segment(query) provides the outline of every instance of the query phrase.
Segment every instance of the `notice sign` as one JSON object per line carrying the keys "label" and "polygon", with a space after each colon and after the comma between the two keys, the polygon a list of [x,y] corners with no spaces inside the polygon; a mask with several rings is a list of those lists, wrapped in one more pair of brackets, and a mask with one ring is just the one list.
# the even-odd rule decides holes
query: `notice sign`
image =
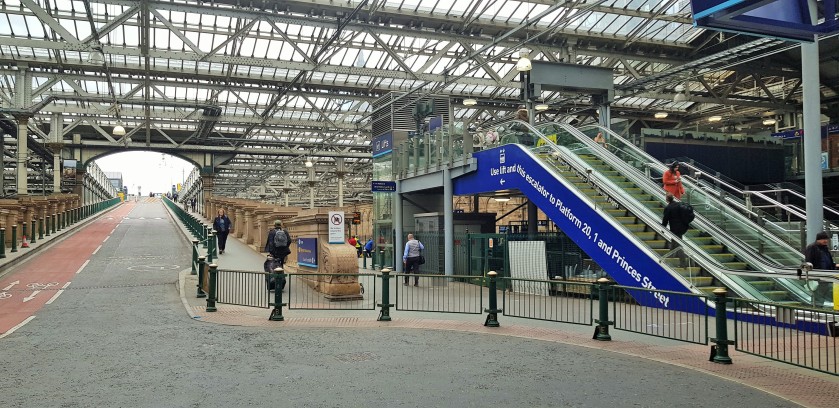
{"label": "notice sign", "polygon": [[297,246],[298,260],[297,259],[299,265],[316,268],[317,266],[317,238],[298,238]]}
{"label": "notice sign", "polygon": [[344,216],[344,212],[340,211],[329,211],[328,228],[328,240],[329,244],[339,244],[344,243],[345,229]]}

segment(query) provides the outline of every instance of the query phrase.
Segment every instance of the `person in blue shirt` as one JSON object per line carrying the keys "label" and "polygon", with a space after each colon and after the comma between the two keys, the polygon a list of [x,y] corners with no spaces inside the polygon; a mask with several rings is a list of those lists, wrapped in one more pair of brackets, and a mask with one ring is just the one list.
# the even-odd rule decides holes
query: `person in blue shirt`
{"label": "person in blue shirt", "polygon": [[365,253],[368,258],[372,256],[373,244],[373,240],[371,237],[366,243],[364,247],[364,249]]}
{"label": "person in blue shirt", "polygon": [[419,241],[415,239],[413,234],[408,234],[403,255],[403,262],[405,274],[403,284],[408,287],[409,283],[409,276],[406,274],[415,273],[414,286],[418,286],[419,277],[417,275],[419,271],[421,251],[424,250],[424,245]]}

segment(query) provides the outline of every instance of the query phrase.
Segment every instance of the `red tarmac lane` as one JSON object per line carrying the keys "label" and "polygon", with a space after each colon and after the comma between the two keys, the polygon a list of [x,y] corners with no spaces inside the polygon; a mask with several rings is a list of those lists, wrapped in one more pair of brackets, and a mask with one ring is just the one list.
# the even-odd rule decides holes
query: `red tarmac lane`
{"label": "red tarmac lane", "polygon": [[0,338],[4,337],[33,319],[38,311],[61,294],[71,283],[77,273],[83,273],[83,268],[94,253],[135,205],[133,202],[127,202],[104,214],[52,247],[17,266],[14,271],[0,279]]}

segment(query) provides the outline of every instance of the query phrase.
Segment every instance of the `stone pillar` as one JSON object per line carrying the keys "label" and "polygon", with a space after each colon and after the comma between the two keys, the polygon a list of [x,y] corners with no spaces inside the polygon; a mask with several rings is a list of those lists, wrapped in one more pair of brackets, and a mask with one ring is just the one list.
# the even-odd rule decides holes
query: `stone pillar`
{"label": "stone pillar", "polygon": [[284,221],[292,239],[303,238],[311,239],[316,241],[316,267],[304,266],[297,263],[299,245],[293,245],[286,266],[286,270],[293,273],[316,273],[328,275],[316,275],[309,278],[303,276],[299,277],[313,289],[324,294],[324,297],[332,301],[361,299],[360,286],[356,276],[336,276],[328,274],[358,273],[358,262],[356,249],[347,243],[333,244],[328,244],[328,213],[332,208],[319,208],[318,209],[302,210],[297,217]]}
{"label": "stone pillar", "polygon": [[257,208],[255,204],[244,204],[242,207],[243,216],[242,229],[242,236],[243,242],[247,245],[253,244],[255,240],[254,239],[254,215],[253,211]]}
{"label": "stone pillar", "polygon": [[234,228],[234,234],[236,238],[242,238],[245,230],[244,223],[244,210],[240,204],[236,202],[235,211],[230,211],[233,213],[235,212],[235,217],[231,217],[233,222]]}
{"label": "stone pillar", "polygon": [[16,162],[17,164],[17,197],[28,196],[28,168],[27,164],[28,148],[28,126],[29,116],[17,116],[18,123],[17,148]]}
{"label": "stone pillar", "polygon": [[262,252],[264,248],[264,244],[267,238],[268,229],[273,228],[273,220],[270,215],[273,210],[269,207],[259,207],[254,210],[254,216],[253,237],[254,235],[253,243],[257,251]]}
{"label": "stone pillar", "polygon": [[[22,208],[17,199],[0,199],[0,210],[3,210],[3,215],[2,226],[6,228],[6,238],[5,240],[7,251],[10,247],[12,240],[12,225],[18,225],[20,215],[22,212]],[[22,232],[18,227],[18,235]]]}

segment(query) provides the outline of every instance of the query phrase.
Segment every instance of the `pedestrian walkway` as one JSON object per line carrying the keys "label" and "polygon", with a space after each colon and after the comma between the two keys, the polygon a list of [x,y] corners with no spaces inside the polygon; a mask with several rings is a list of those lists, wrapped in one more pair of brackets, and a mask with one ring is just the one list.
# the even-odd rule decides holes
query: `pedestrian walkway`
{"label": "pedestrian walkway", "polygon": [[[820,373],[734,351],[733,346],[729,349],[734,362],[731,366],[709,362],[709,346],[689,344],[622,331],[613,331],[610,343],[592,340],[592,327],[499,316],[501,327],[491,328],[483,326],[484,315],[437,314],[421,312],[391,311],[392,322],[377,322],[377,311],[313,310],[283,310],[285,321],[268,321],[269,312],[265,309],[217,304],[218,312],[207,313],[205,300],[194,297],[197,278],[184,271],[180,276],[181,296],[188,314],[196,320],[216,324],[271,328],[403,328],[489,334],[559,343],[592,349],[603,350],[686,368],[717,376],[767,392],[805,406],[816,407],[835,407],[839,398],[839,377]],[[237,239],[229,238],[226,251],[217,261],[220,269],[261,271],[265,257]],[[376,272],[371,270],[362,270],[360,261],[360,272]]]}

